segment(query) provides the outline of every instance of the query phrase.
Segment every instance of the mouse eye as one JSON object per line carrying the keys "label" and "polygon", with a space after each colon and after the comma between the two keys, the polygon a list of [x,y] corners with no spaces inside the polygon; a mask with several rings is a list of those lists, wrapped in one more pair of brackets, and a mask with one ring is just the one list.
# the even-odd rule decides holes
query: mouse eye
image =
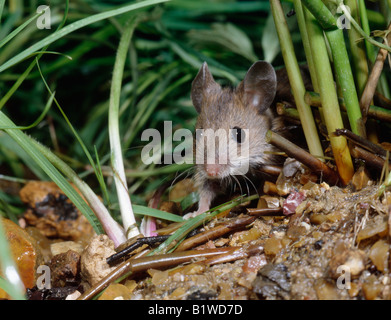
{"label": "mouse eye", "polygon": [[244,130],[238,127],[235,127],[231,130],[233,139],[238,143],[243,143],[245,140],[246,135]]}

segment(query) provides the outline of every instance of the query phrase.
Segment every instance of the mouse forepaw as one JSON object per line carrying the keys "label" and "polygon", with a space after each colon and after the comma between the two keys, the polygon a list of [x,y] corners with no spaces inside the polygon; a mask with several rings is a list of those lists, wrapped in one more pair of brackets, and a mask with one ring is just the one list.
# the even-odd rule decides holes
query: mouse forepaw
{"label": "mouse forepaw", "polygon": [[200,211],[199,210],[191,212],[190,212],[184,215],[183,218],[183,219],[187,220],[188,219],[193,218],[203,213],[204,213],[204,211]]}
{"label": "mouse forepaw", "polygon": [[187,220],[187,219],[195,217],[209,210],[210,208],[210,201],[212,201],[208,198],[201,197],[199,202],[199,206],[197,211],[191,212],[183,216],[183,218]]}

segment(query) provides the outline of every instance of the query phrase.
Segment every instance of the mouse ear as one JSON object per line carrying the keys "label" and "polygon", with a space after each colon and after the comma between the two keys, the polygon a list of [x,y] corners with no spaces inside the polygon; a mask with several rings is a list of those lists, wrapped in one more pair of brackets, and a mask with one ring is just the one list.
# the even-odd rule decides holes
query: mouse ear
{"label": "mouse ear", "polygon": [[216,83],[210,71],[206,62],[204,62],[201,67],[197,75],[192,83],[191,94],[191,98],[194,106],[197,112],[200,113],[204,97],[214,91],[221,89],[220,85]]}
{"label": "mouse ear", "polygon": [[243,90],[243,94],[246,104],[252,106],[258,110],[262,113],[269,108],[274,99],[276,94],[277,84],[277,79],[275,71],[271,64],[265,61],[258,61],[251,66],[246,75],[239,88],[241,90]]}

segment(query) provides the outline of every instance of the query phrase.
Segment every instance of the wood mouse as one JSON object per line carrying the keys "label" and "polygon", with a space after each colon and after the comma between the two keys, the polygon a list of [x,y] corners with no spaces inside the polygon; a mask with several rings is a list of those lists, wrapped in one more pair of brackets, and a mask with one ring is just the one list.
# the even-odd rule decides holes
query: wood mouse
{"label": "wood mouse", "polygon": [[[198,161],[196,165],[195,183],[199,193],[199,206],[197,211],[187,214],[183,218],[190,218],[209,210],[213,199],[220,193],[226,192],[232,185],[240,180],[252,179],[263,165],[272,165],[278,163],[278,156],[269,153],[277,150],[265,141],[265,135],[268,130],[280,131],[284,126],[282,119],[275,114],[271,107],[274,103],[277,93],[280,92],[282,96],[290,96],[289,80],[283,71],[279,77],[284,78],[284,83],[278,84],[277,74],[270,63],[263,61],[257,61],[248,70],[242,82],[235,88],[222,88],[214,79],[205,61],[192,83],[191,92],[191,98],[194,106],[199,115],[196,124],[196,137],[194,141],[194,148],[197,158],[201,153],[204,161]],[[203,144],[199,141],[206,129],[211,129],[215,132],[219,130],[226,133],[227,142],[222,142],[216,138],[214,151],[215,161],[207,161],[207,145],[210,141]],[[248,162],[248,173],[240,175],[235,174],[237,162],[229,147],[233,145],[236,147],[237,154],[247,154],[247,158],[240,160]],[[225,151],[227,158],[226,163],[221,163],[217,160]]]}

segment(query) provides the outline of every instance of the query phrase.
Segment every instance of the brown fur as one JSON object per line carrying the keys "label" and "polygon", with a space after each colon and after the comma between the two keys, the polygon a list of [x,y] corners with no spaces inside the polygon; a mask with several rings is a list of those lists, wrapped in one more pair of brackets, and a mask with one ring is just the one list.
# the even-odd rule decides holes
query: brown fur
{"label": "brown fur", "polygon": [[[229,130],[236,127],[249,130],[249,145],[249,160],[250,171],[248,175],[252,176],[262,165],[273,164],[277,161],[276,157],[268,153],[276,149],[265,141],[265,135],[268,130],[278,131],[284,126],[281,118],[277,117],[270,106],[274,101],[277,90],[277,76],[269,63],[259,61],[250,68],[244,80],[235,88],[221,88],[214,80],[206,64],[202,66],[192,85],[192,98],[194,106],[199,113],[195,129],[211,129],[215,131],[222,129],[229,134]],[[218,164],[218,176],[208,176],[205,164],[197,164],[195,177],[199,190],[200,198],[198,214],[208,209],[213,199],[217,193],[223,191],[231,183],[238,180],[230,175],[231,163],[228,155],[228,164]],[[221,147],[216,141],[216,151]],[[237,146],[239,151],[242,146],[239,142]]]}

